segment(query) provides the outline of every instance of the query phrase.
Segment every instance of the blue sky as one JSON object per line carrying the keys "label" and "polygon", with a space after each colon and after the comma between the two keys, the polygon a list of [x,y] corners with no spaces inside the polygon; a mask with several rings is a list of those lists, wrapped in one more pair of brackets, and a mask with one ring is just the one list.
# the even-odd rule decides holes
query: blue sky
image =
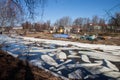
{"label": "blue sky", "polygon": [[[48,1],[44,9],[44,12],[43,21],[50,20],[52,24],[53,23],[58,19],[63,18],[61,17],[67,16],[71,17],[73,20],[78,17],[87,17],[92,18],[92,16],[97,15],[100,17],[105,17],[105,10],[108,10],[118,4],[120,4],[120,0],[48,0]],[[119,7],[112,10],[112,12],[120,12],[120,5]],[[37,19],[39,22],[40,18],[40,17],[38,17]]]}

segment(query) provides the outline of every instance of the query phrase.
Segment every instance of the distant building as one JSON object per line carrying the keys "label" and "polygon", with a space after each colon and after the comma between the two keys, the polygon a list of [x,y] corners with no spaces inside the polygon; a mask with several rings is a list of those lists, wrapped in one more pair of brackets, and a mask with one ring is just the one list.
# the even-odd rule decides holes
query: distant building
{"label": "distant building", "polygon": [[64,33],[67,34],[71,33],[72,26],[71,28],[71,26],[69,27],[64,27]]}
{"label": "distant building", "polygon": [[78,33],[82,32],[82,30],[80,26],[72,26],[71,28],[71,32],[74,33]]}

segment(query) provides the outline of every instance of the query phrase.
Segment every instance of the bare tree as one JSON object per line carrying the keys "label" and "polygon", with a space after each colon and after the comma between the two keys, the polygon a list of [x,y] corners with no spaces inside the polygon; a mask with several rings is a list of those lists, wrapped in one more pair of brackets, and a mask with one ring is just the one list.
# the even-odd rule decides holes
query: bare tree
{"label": "bare tree", "polygon": [[109,21],[109,25],[111,30],[112,29],[115,33],[116,32],[120,29],[120,13],[115,13],[115,15],[113,17],[112,15]]}
{"label": "bare tree", "polygon": [[97,25],[99,22],[99,17],[97,16],[93,16],[92,20],[92,24]]}
{"label": "bare tree", "polygon": [[83,24],[83,18],[79,17],[81,18],[76,18],[73,23],[73,25],[80,26],[84,25]]}
{"label": "bare tree", "polygon": [[40,7],[42,11],[47,0],[0,0],[0,26],[14,26],[15,23],[20,22],[20,20],[23,16],[23,12],[24,14],[27,13],[27,17],[29,14],[29,17],[34,18],[35,16],[35,11],[36,13],[35,9],[39,7],[39,9]]}
{"label": "bare tree", "polygon": [[42,8],[41,11],[43,9],[45,4],[47,1],[48,0],[5,0],[9,3],[6,4],[12,4],[16,5],[17,8],[22,12],[26,12],[27,9],[27,14],[28,12],[30,17],[34,17],[35,11],[35,9],[39,7]]}
{"label": "bare tree", "polygon": [[70,17],[68,16],[64,17],[63,17],[56,21],[55,24],[56,26],[60,26],[69,27],[72,23],[72,21]]}
{"label": "bare tree", "polygon": [[101,31],[104,32],[105,32],[107,28],[106,27],[105,19],[101,18],[100,17],[98,25],[101,26]]}

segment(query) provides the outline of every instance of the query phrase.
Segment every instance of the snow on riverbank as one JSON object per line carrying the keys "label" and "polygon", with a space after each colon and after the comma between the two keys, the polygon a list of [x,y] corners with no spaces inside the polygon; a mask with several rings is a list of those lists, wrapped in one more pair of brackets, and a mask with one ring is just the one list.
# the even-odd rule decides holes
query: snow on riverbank
{"label": "snow on riverbank", "polygon": [[110,50],[120,50],[120,46],[108,45],[94,44],[81,43],[77,42],[63,41],[59,40],[55,40],[41,39],[29,37],[22,37],[23,39],[31,41],[38,41],[47,43],[51,43],[59,45],[68,45],[69,44],[74,45],[79,47],[83,47],[93,49],[97,49]]}

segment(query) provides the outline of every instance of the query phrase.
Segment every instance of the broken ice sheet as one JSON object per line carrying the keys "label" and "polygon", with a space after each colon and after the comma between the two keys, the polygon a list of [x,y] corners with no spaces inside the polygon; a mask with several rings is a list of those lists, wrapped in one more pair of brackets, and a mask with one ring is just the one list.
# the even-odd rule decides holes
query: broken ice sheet
{"label": "broken ice sheet", "polygon": [[108,72],[104,73],[104,75],[115,78],[120,78],[120,72],[110,71],[112,72]]}
{"label": "broken ice sheet", "polygon": [[47,64],[55,66],[58,66],[58,63],[51,57],[47,55],[43,55],[42,54],[41,59],[47,63]]}
{"label": "broken ice sheet", "polygon": [[81,55],[81,59],[85,62],[89,62],[90,64],[90,61],[87,55]]}
{"label": "broken ice sheet", "polygon": [[58,54],[56,56],[57,58],[62,60],[67,59],[67,57],[66,53],[65,53],[61,51],[62,52],[58,52]]}
{"label": "broken ice sheet", "polygon": [[[90,78],[94,79],[96,76],[93,75],[87,71],[83,68],[79,69],[77,69],[77,70],[68,74],[68,77],[71,79],[81,79],[79,80],[83,79],[87,78],[85,77],[89,75],[90,76],[91,74],[92,77]],[[87,77],[88,79],[89,80],[89,77]]]}
{"label": "broken ice sheet", "polygon": [[113,64],[109,61],[104,59],[103,62],[102,66],[103,65],[106,66],[111,69],[117,71],[119,71],[119,69]]}
{"label": "broken ice sheet", "polygon": [[93,74],[98,74],[111,71],[113,70],[109,68],[104,66],[97,66],[87,67],[88,66],[84,67],[85,69]]}

